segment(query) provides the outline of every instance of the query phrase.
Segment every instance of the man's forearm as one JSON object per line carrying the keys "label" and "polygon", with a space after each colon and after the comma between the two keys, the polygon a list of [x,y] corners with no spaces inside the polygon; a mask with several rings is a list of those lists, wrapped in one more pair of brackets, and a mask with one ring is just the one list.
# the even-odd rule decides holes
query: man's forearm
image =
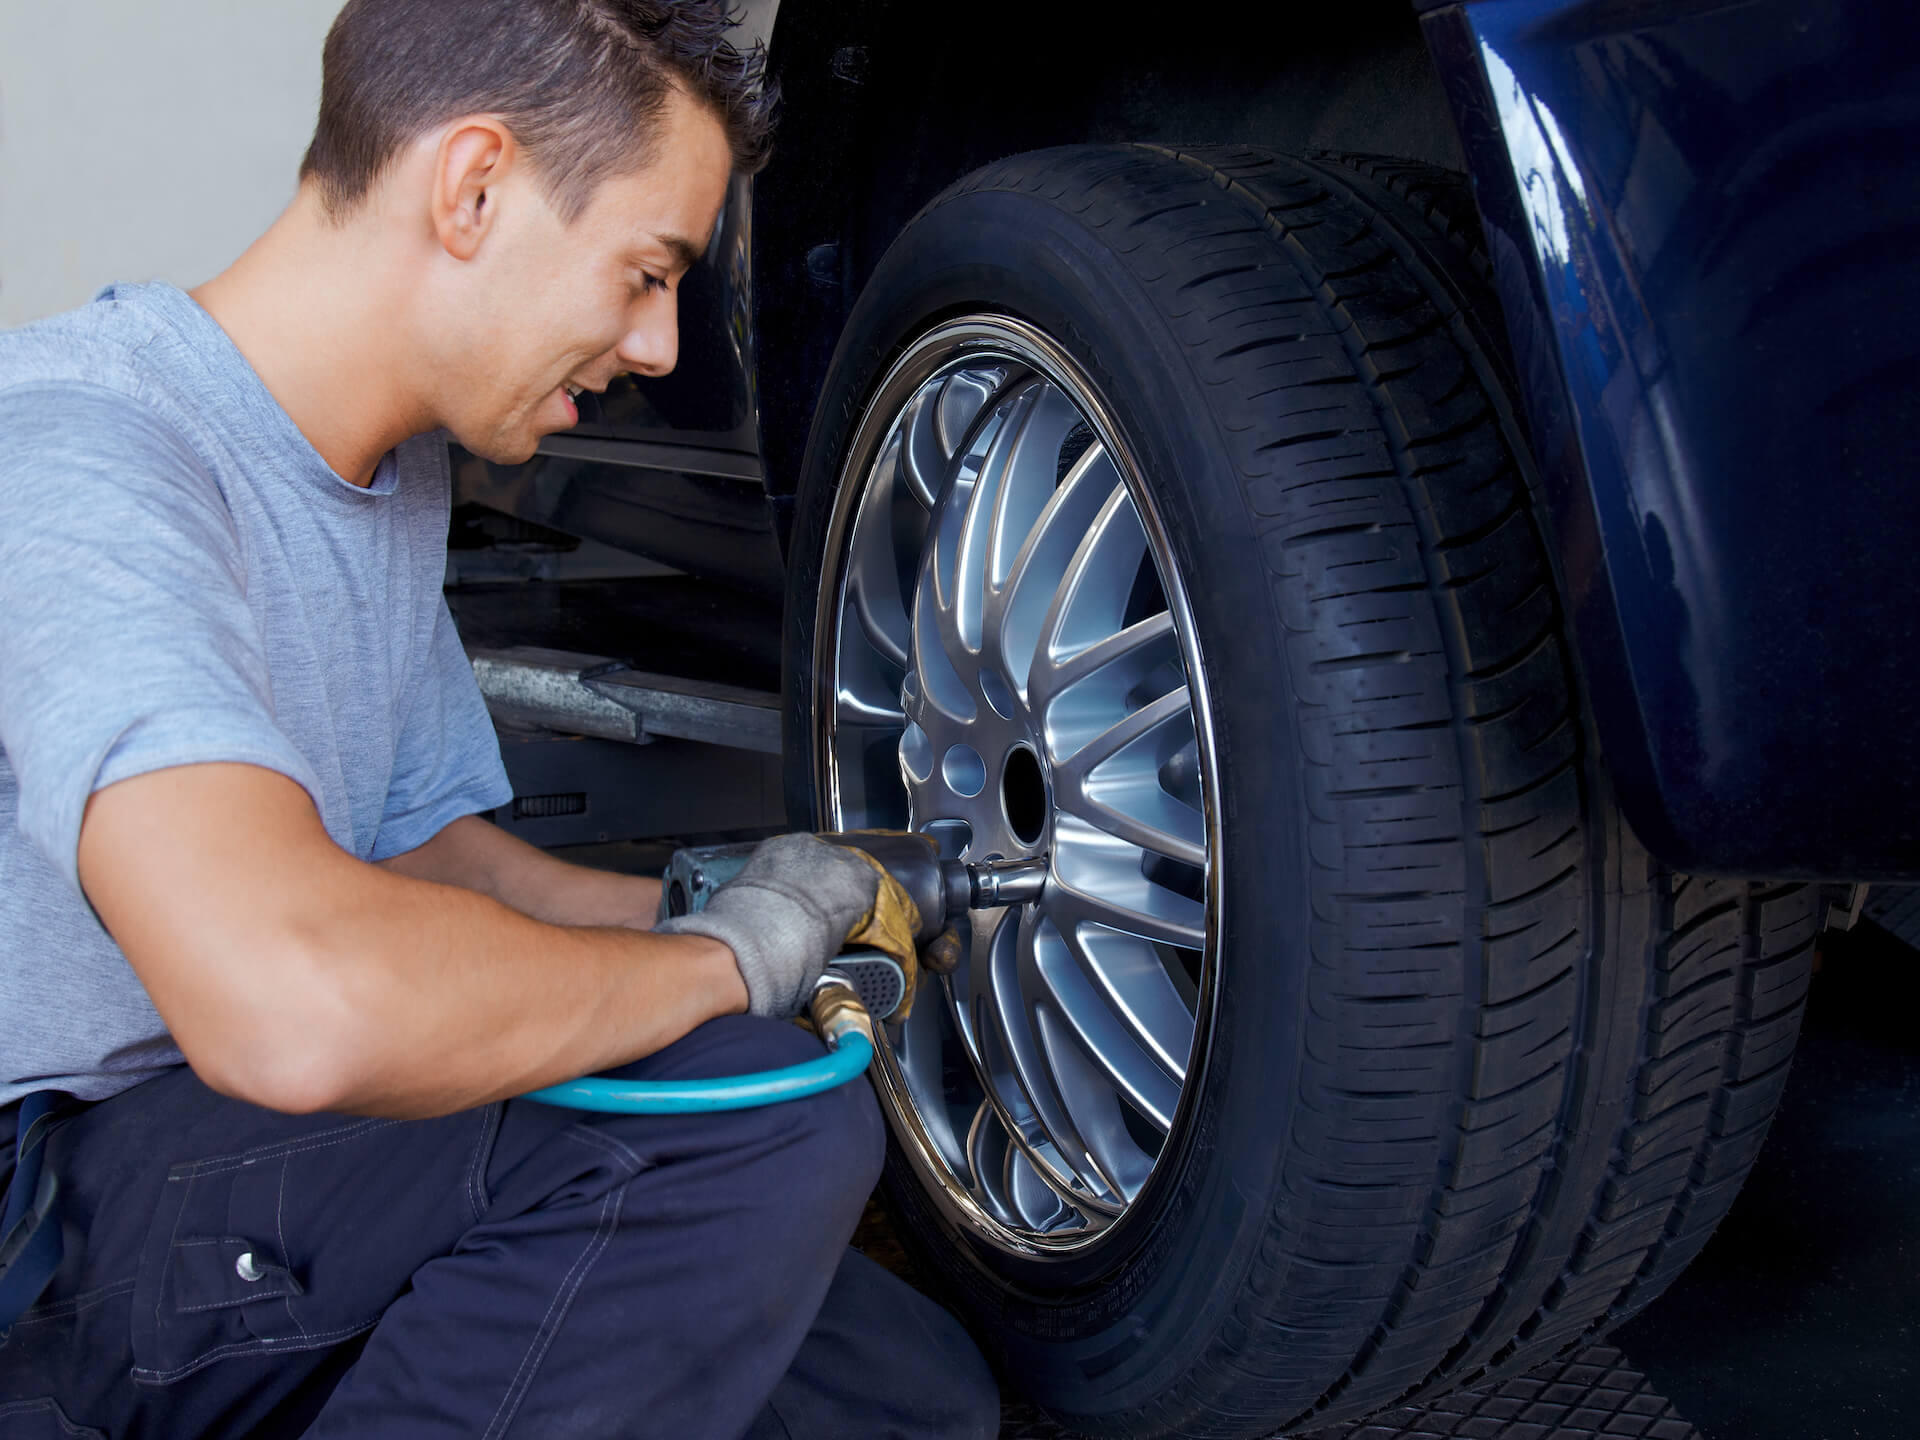
{"label": "man's forearm", "polygon": [[324,1027],[343,1081],[326,1108],[400,1117],[446,1113],[620,1064],[663,1047],[712,1017],[744,1011],[748,996],[728,947],[696,936],[660,935],[613,927],[554,927],[464,888],[391,877],[391,883],[369,886],[351,913],[330,912],[314,993],[339,1007]]}
{"label": "man's forearm", "polygon": [[364,864],[332,841],[305,791],[284,776],[245,764],[206,764],[150,772],[101,789],[89,799],[77,859],[83,887],[191,1064],[216,1089],[278,1110],[334,1109],[403,1117],[450,1112],[633,1060],[670,1043],[710,1018],[747,1009],[748,991],[728,946],[699,936],[544,924],[482,893]]}
{"label": "man's forearm", "polygon": [[656,878],[617,874],[561,861],[475,815],[452,822],[424,845],[380,863],[385,868],[410,876],[479,891],[535,919],[554,925],[651,928],[658,911],[660,884]]}

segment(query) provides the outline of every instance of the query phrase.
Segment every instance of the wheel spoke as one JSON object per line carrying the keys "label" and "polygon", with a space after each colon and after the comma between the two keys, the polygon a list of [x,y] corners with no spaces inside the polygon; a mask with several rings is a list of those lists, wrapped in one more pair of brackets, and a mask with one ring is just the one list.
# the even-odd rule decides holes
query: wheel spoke
{"label": "wheel spoke", "polygon": [[1064,814],[1077,818],[1131,845],[1194,869],[1205,867],[1204,818],[1199,811],[1161,789],[1153,776],[1130,776],[1103,786],[1056,784],[1056,804]]}
{"label": "wheel spoke", "polygon": [[[1078,1011],[1086,1008],[1083,997],[1070,988],[1064,995],[1053,985],[1062,967],[1048,964],[1044,932],[1052,929],[1030,911],[1003,925],[1003,932],[1011,932],[1014,944],[1000,947],[1006,959],[995,967],[996,998],[1005,1034],[1017,1038],[1013,1051],[1019,1083],[1038,1114],[1045,1118],[1056,1149],[1097,1201],[1124,1202],[1124,1186],[1100,1156],[1115,1153],[1109,1138],[1090,1134],[1087,1122],[1098,1123],[1104,1118],[1098,1106],[1088,1103],[1103,1087],[1089,1075],[1076,1049],[1058,1043],[1064,1034],[1080,1034]],[[1054,1031],[1054,1044],[1046,1043],[1049,1026]]]}
{"label": "wheel spoke", "polygon": [[910,621],[903,605],[896,610],[887,605],[884,598],[876,597],[871,585],[857,584],[850,591],[849,599],[862,633],[870,645],[889,662],[903,671],[909,666]]}
{"label": "wheel spoke", "polygon": [[1128,757],[1128,752],[1157,737],[1168,728],[1191,724],[1191,702],[1188,688],[1182,686],[1164,694],[1121,718],[1068,753],[1055,756],[1055,780],[1064,777],[1073,782],[1085,782],[1095,771],[1117,760]]}
{"label": "wheel spoke", "polygon": [[990,550],[1011,465],[1019,451],[1045,387],[1034,381],[1000,400],[1001,418],[990,444],[977,465],[955,533],[951,590],[943,597],[954,614],[954,631],[967,648],[977,652],[982,646],[984,604],[988,593],[987,575]]}
{"label": "wheel spoke", "polygon": [[1171,977],[1166,960],[1153,942],[1084,921],[1061,932],[1068,952],[1135,1042],[1176,1085],[1185,1080],[1194,1030],[1193,1005]]}
{"label": "wheel spoke", "polygon": [[1096,799],[1083,790],[1072,806],[1062,801],[1061,808],[1138,847],[1197,870],[1205,865],[1204,817],[1149,782],[1135,782],[1113,790],[1110,797]]}
{"label": "wheel spoke", "polygon": [[842,725],[903,727],[906,719],[899,703],[898,671],[889,669],[889,662],[860,636],[857,624],[842,629],[834,702],[837,723]]}
{"label": "wheel spoke", "polygon": [[945,478],[947,455],[940,442],[937,425],[934,387],[926,386],[912,400],[900,423],[902,442],[902,481],[925,511],[930,512],[935,508],[940,488]]}
{"label": "wheel spoke", "polygon": [[[1035,962],[1046,994],[1082,1052],[1126,1097],[1164,1132],[1177,1104],[1191,1038],[1191,1014],[1167,985],[1171,1008],[1164,1005],[1141,966],[1125,964],[1123,947],[1115,946],[1103,958],[1113,963],[1112,973],[1104,971],[1078,935],[1070,938],[1049,921],[1036,923]],[[1161,982],[1166,974],[1155,965]]]}
{"label": "wheel spoke", "polygon": [[996,490],[985,568],[986,589],[990,592],[1004,587],[1030,533],[1052,502],[1060,481],[1058,466],[1062,443],[1071,431],[1083,423],[1073,403],[1053,385],[1041,384],[1003,459],[1003,473]]}
{"label": "wheel spoke", "polygon": [[1145,679],[1150,670],[1169,661],[1178,664],[1177,638],[1171,612],[1160,611],[1092,644],[1057,664],[1045,659],[1035,667],[1032,700],[1037,709],[1044,706],[1067,689],[1113,667],[1124,667],[1115,682],[1121,696]]}
{"label": "wheel spoke", "polygon": [[1095,442],[1073,465],[1038,515],[988,614],[998,633],[997,657],[1018,690],[1025,694],[1044,623],[1061,579],[1080,544],[1121,485],[1121,479],[1103,446]]}
{"label": "wheel spoke", "polygon": [[972,1190],[987,1211],[1003,1224],[1020,1225],[1022,1218],[1013,1205],[1007,1175],[1009,1155],[1013,1148],[1007,1129],[990,1102],[983,1099],[974,1114],[965,1140],[968,1168],[973,1178]]}
{"label": "wheel spoke", "polygon": [[1057,665],[1042,654],[1035,659],[1028,698],[1039,719],[1048,753],[1055,757],[1071,756],[1109,729],[1114,716],[1127,713],[1142,695],[1168,694],[1184,679],[1172,615],[1164,610],[1086,648]]}
{"label": "wheel spoke", "polygon": [[[1085,1037],[1043,1005],[1034,1011],[1035,1028],[1061,1092],[1068,1100],[1078,1121],[1079,1132],[1090,1151],[1090,1161],[1106,1179],[1111,1198],[1123,1205],[1136,1196],[1150,1174],[1153,1160],[1129,1131],[1113,1075],[1085,1048]],[[1172,1091],[1177,1103],[1178,1084]]]}
{"label": "wheel spoke", "polygon": [[950,616],[939,601],[933,549],[929,547],[919,583],[913,615],[913,653],[919,694],[955,722],[963,725],[974,719],[976,708],[972,695],[950,657],[949,646],[960,649],[948,623]]}
{"label": "wheel spoke", "polygon": [[1045,903],[1049,914],[1062,929],[1084,921],[1175,948],[1199,951],[1206,945],[1205,904],[1147,877],[1143,863],[1147,851],[1078,817],[1066,815],[1055,821],[1052,866]]}
{"label": "wheel spoke", "polygon": [[1039,1233],[1053,1233],[1065,1227],[1078,1212],[1063,1195],[1055,1178],[1026,1151],[1016,1146],[1008,1151],[1004,1173],[1004,1181],[1009,1201],[1025,1226]]}
{"label": "wheel spoke", "polygon": [[898,730],[903,729],[906,722],[904,714],[899,707],[867,700],[855,692],[843,689],[836,697],[836,711],[839,722],[843,725],[883,727]]}
{"label": "wheel spoke", "polygon": [[884,1027],[885,1040],[907,1082],[925,1093],[943,1095],[942,1103],[926,1107],[921,1114],[922,1127],[949,1166],[957,1168],[966,1163],[965,1127],[956,1123],[956,1114],[962,1114],[969,1095],[963,1086],[950,1104],[947,1097],[949,1043],[955,1021],[950,991],[941,978],[921,971],[911,1012],[905,1020],[890,1020]]}
{"label": "wheel spoke", "polygon": [[[1088,733],[1155,669],[1166,665],[1166,655],[1157,656],[1155,665],[1129,670],[1116,662],[1152,655],[1152,648],[1172,634],[1170,617],[1164,612],[1079,651],[1062,664],[1048,667],[1036,685],[1036,701],[1043,706],[1043,730],[1054,761],[1055,802],[1059,807],[1145,849],[1197,868],[1205,863],[1204,818],[1198,810],[1164,789],[1160,774],[1168,761],[1194,740],[1190,693],[1184,685],[1169,691],[1094,733]],[[1053,679],[1062,674],[1074,678],[1056,690]]]}
{"label": "wheel spoke", "polygon": [[1067,562],[1041,628],[1041,650],[1056,664],[1123,628],[1136,577],[1146,554],[1146,536],[1130,495],[1123,488],[1112,493]]}
{"label": "wheel spoke", "polygon": [[910,620],[902,590],[893,523],[898,480],[902,465],[902,444],[897,431],[876,467],[876,473],[861,504],[849,545],[848,599],[866,641],[902,673],[909,667]]}
{"label": "wheel spoke", "polygon": [[993,1020],[997,1048],[1003,1047],[1010,1066],[996,1093],[1030,1116],[1029,1125],[1012,1129],[1013,1142],[1030,1155],[1037,1172],[1061,1198],[1072,1203],[1110,1209],[1124,1203],[1127,1196],[1117,1181],[1106,1171],[1079,1130],[1077,1112],[1069,1100],[1054,1064],[1055,1056],[1035,1034],[1033,1014],[996,1012]]}
{"label": "wheel spoke", "polygon": [[950,458],[961,448],[969,431],[984,408],[1002,392],[1010,373],[1007,367],[995,366],[962,370],[952,375],[939,392],[934,416],[938,441],[944,454]]}
{"label": "wheel spoke", "polygon": [[1034,1152],[1041,1171],[1052,1171],[1063,1194],[1115,1203],[1120,1197],[1078,1135],[1074,1117],[1032,1028],[1029,1000],[1045,985],[1033,968],[1031,922],[1014,909],[980,915],[973,940],[965,985],[972,1057],[981,1083],[999,1110],[1015,1143]]}
{"label": "wheel spoke", "polygon": [[1038,1046],[1025,1010],[1015,951],[1019,945],[1019,918],[1009,915],[994,943],[998,973],[973,1000],[973,1028],[978,1041],[979,1077],[1012,1143],[1025,1155],[1038,1177],[1068,1205],[1110,1208],[1123,1202],[1123,1195],[1100,1168],[1079,1136],[1073,1117],[1045,1056]]}
{"label": "wheel spoke", "polygon": [[916,625],[926,619],[937,625],[944,647],[954,652],[980,649],[978,586],[967,586],[964,561],[967,540],[983,474],[988,473],[992,455],[1006,438],[1013,413],[1023,408],[1030,391],[1015,387],[996,404],[978,414],[962,448],[949,462],[922,551],[914,609]]}
{"label": "wheel spoke", "polygon": [[956,563],[958,631],[971,649],[980,649],[986,622],[1029,536],[1055,497],[1061,443],[1081,422],[1078,411],[1058,389],[1039,380],[1008,391],[999,403],[1006,407],[1006,418],[980,466],[969,500]]}

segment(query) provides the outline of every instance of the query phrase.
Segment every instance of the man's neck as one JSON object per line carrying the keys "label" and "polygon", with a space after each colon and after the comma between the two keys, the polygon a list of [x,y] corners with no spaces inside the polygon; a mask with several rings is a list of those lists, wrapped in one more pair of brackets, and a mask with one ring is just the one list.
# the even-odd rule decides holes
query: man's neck
{"label": "man's neck", "polygon": [[379,459],[401,441],[438,423],[420,405],[404,371],[408,346],[395,318],[404,314],[404,298],[389,294],[388,272],[362,226],[331,224],[311,190],[304,188],[293,204],[232,266],[190,293],[222,328],[322,458],[343,478],[361,487],[371,484]]}

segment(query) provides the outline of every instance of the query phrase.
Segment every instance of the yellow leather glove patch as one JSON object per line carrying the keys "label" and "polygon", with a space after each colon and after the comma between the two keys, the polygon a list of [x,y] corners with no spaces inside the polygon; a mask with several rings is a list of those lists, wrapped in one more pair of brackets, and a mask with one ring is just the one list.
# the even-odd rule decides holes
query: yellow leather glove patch
{"label": "yellow leather glove patch", "polygon": [[864,851],[855,849],[879,874],[879,883],[874,904],[848,933],[844,948],[866,947],[882,952],[900,964],[905,975],[905,998],[891,1019],[905,1019],[913,1006],[919,975],[915,936],[922,922],[918,907],[908,893],[878,861]]}

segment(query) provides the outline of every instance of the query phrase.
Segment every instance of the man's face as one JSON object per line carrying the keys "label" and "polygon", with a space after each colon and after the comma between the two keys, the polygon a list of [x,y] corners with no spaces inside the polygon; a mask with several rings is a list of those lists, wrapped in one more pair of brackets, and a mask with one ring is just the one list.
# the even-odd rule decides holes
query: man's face
{"label": "man's face", "polygon": [[722,124],[707,108],[676,93],[662,112],[654,159],[644,169],[603,180],[582,215],[564,224],[524,169],[501,187],[490,254],[466,276],[458,355],[450,356],[441,407],[444,422],[464,447],[499,464],[529,459],[542,436],[570,428],[580,417],[569,390],[603,391],[617,373],[664,376],[678,359],[678,284],[706,247],[731,178],[731,157]]}

